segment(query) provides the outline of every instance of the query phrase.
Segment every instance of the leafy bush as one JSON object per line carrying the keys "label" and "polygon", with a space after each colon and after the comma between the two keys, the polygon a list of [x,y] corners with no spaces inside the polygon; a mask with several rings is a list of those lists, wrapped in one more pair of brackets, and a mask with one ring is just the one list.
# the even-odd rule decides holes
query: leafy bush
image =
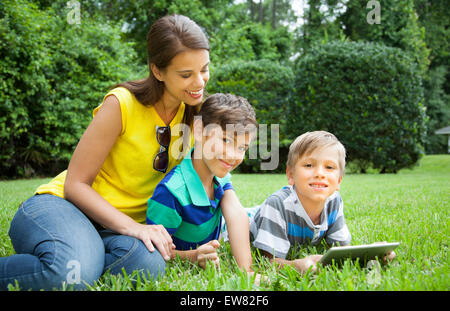
{"label": "leafy bush", "polygon": [[423,145],[426,132],[425,124],[426,120],[425,109],[422,104],[423,90],[421,79],[417,72],[417,65],[401,49],[387,47],[381,44],[357,42],[339,42],[335,41],[314,48],[296,64],[295,72],[296,78],[296,99],[290,102],[288,111],[289,121],[287,125],[292,138],[302,132],[316,130],[326,130],[335,134],[344,144],[348,152],[348,161],[357,161],[362,171],[369,165],[384,172],[395,172],[401,168],[413,166],[423,153]]}
{"label": "leafy bush", "polygon": [[23,1],[3,1],[0,5],[0,166],[0,177],[17,177],[35,173],[52,174],[62,166],[66,166],[74,148],[91,118],[92,109],[100,103],[108,87],[131,76],[135,54],[131,46],[120,42],[120,27],[97,23],[92,19],[81,17],[81,24],[68,24],[66,15],[56,14],[53,9],[39,10],[34,3]]}
{"label": "leafy bush", "polygon": [[[280,147],[279,158],[280,165],[277,166],[277,170],[271,170],[277,172],[283,171],[287,153],[285,152],[290,143],[286,139],[285,124],[286,126],[286,108],[292,96],[294,77],[291,68],[270,60],[246,61],[235,60],[229,63],[223,64],[213,69],[211,81],[207,84],[209,93],[214,93],[218,92],[235,94],[247,98],[254,108],[256,113],[259,124],[267,124],[267,149],[259,144],[258,149],[258,159],[246,159],[240,167],[241,172],[256,172],[260,171],[261,165],[261,160],[267,160],[269,155],[263,151],[269,150],[272,143],[271,136],[271,124],[279,124],[279,143]],[[262,140],[258,139],[258,145]]]}

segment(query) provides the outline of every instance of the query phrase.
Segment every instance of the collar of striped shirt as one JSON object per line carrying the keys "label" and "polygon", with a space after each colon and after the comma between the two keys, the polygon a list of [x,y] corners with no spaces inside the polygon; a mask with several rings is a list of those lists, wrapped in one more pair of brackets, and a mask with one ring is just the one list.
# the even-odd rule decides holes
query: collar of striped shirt
{"label": "collar of striped shirt", "polygon": [[[192,149],[185,157],[181,163],[179,164],[182,175],[191,200],[194,205],[199,206],[212,206],[214,209],[218,206],[212,202],[211,202],[204,188],[200,178],[193,166],[191,157]],[[220,200],[224,193],[224,189],[221,187],[223,186],[216,176],[214,176],[213,181],[215,185],[214,194],[216,200],[220,201]],[[224,183],[229,180],[229,176],[225,176],[223,180]]]}

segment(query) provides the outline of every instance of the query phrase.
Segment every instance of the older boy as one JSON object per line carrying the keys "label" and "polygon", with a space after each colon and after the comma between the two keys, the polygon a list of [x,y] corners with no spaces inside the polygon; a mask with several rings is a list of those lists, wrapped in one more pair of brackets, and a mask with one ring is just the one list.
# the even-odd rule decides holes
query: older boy
{"label": "older boy", "polygon": [[222,212],[229,229],[230,242],[232,253],[240,267],[252,273],[251,267],[252,259],[250,250],[249,231],[249,220],[242,206],[233,206],[225,205],[221,208],[221,200],[225,191],[234,191],[230,179],[230,172],[239,165],[242,161],[256,130],[257,123],[254,111],[245,98],[228,94],[213,94],[203,104],[198,117],[194,122],[194,136],[195,142],[194,149],[185,157],[181,163],[165,176],[156,188],[153,195],[148,202],[147,223],[163,225],[171,236],[176,247],[171,254],[197,263],[204,268],[207,261],[212,261],[217,265],[219,260],[216,250],[219,246],[219,238],[222,219]]}
{"label": "older boy", "polygon": [[268,197],[257,210],[251,221],[250,228],[254,246],[262,251],[268,257],[283,265],[292,265],[301,272],[306,272],[309,268],[316,269],[316,264],[322,256],[314,255],[290,261],[285,259],[291,246],[298,244],[307,244],[316,245],[324,239],[329,244],[349,245],[351,241],[351,236],[345,222],[343,210],[343,202],[338,192],[345,171],[345,148],[333,134],[324,131],[306,132],[298,138],[290,145],[286,170],[289,186],[283,188]]}

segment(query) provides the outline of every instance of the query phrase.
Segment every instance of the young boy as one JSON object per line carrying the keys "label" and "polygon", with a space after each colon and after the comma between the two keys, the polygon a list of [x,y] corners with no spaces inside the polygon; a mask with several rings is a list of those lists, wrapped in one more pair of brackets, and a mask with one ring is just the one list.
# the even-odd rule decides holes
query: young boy
{"label": "young boy", "polygon": [[252,218],[250,228],[254,246],[262,251],[264,255],[283,265],[293,265],[299,272],[305,272],[311,267],[313,271],[316,269],[315,265],[320,259],[322,255],[314,255],[301,259],[289,260],[285,259],[291,246],[298,244],[306,244],[317,245],[323,238],[329,244],[349,245],[351,241],[351,236],[345,222],[343,210],[343,202],[338,192],[344,174],[345,164],[345,148],[333,134],[324,131],[306,132],[298,138],[290,145],[286,170],[289,186],[283,188],[268,197],[261,206],[256,208],[256,212]]}
{"label": "young boy", "polygon": [[194,148],[185,157],[182,162],[166,175],[156,188],[152,197],[148,201],[147,224],[162,224],[171,236],[176,247],[171,253],[173,259],[177,254],[182,258],[195,262],[204,268],[208,260],[213,261],[218,266],[219,260],[216,250],[219,246],[218,240],[222,221],[222,213],[227,224],[232,252],[240,268],[244,267],[252,275],[251,267],[252,259],[250,251],[249,230],[249,218],[241,205],[231,204],[224,204],[222,197],[226,191],[234,191],[230,179],[230,172],[242,162],[246,151],[256,131],[257,122],[254,110],[245,98],[228,94],[216,94],[207,98],[194,122],[193,131],[195,141]]}

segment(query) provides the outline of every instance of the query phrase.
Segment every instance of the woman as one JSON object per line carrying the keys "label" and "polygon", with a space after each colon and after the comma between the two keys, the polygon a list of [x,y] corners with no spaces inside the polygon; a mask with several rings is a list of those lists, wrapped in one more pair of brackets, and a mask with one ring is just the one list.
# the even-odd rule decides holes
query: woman
{"label": "woman", "polygon": [[[13,219],[9,232],[16,254],[0,259],[0,290],[17,281],[22,289],[46,289],[59,288],[64,281],[79,289],[91,284],[107,271],[113,274],[121,273],[123,267],[128,274],[139,268],[145,276],[155,277],[164,274],[165,260],[169,260],[173,246],[172,239],[162,225],[145,225],[146,203],[158,183],[170,169],[181,162],[181,153],[173,143],[181,136],[167,130],[177,124],[192,125],[193,117],[202,102],[206,84],[209,78],[209,42],[199,26],[187,17],[175,15],[161,18],[151,28],[147,37],[147,50],[150,73],[147,79],[120,84],[106,95],[102,104],[94,110],[94,117],[75,149],[67,170],[56,177],[48,184],[40,186],[35,195],[22,204]],[[236,258],[239,265],[249,268],[252,262],[248,244],[242,243],[242,251]],[[220,204],[241,205],[233,191],[227,191]],[[248,234],[248,220],[244,217],[240,226],[245,239]],[[188,143],[192,144],[192,139],[188,137]]]}

